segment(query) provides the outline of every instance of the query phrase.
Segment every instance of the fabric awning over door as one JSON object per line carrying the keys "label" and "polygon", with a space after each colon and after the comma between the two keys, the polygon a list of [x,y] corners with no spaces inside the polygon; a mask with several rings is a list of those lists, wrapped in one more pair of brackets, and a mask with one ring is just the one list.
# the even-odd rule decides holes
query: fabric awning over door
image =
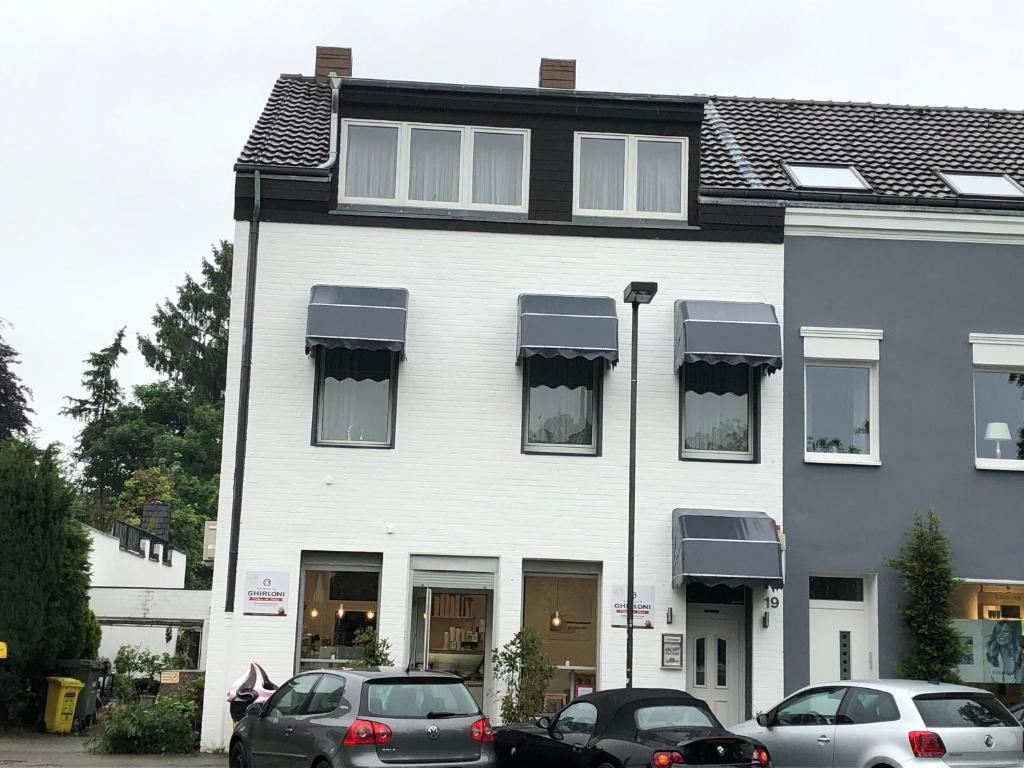
{"label": "fabric awning over door", "polygon": [[680,588],[691,580],[709,585],[744,586],[768,586],[779,589],[783,587],[783,577],[780,539],[774,520],[764,512],[723,510],[677,509],[673,511],[673,587]]}
{"label": "fabric awning over door", "polygon": [[308,308],[305,345],[307,353],[315,347],[353,349],[386,350],[405,354],[408,296],[407,289],[354,286],[316,285],[311,288]]}
{"label": "fabric awning over door", "polygon": [[675,365],[677,369],[685,363],[696,362],[738,364],[763,367],[767,374],[782,368],[782,350],[781,331],[774,307],[765,303],[692,300],[679,300],[675,306]]}
{"label": "fabric awning over door", "polygon": [[517,362],[529,356],[577,358],[582,357],[589,360],[605,359],[611,365],[618,363],[618,325],[615,300],[609,297],[548,295],[544,294],[521,294],[518,301],[519,325],[518,329]]}

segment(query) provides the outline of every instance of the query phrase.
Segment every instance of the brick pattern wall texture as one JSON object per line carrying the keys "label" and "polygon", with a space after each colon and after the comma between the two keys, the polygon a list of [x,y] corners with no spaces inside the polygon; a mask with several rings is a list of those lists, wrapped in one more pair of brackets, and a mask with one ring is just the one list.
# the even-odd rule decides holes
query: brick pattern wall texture
{"label": "brick pattern wall texture", "polygon": [[[607,295],[618,299],[630,279],[656,280],[661,288],[654,302],[640,311],[636,581],[656,589],[656,630],[635,632],[635,685],[685,687],[685,672],[660,669],[660,634],[685,631],[685,595],[671,588],[671,513],[676,506],[763,510],[782,522],[782,372],[762,380],[760,464],[678,461],[678,379],[673,369],[673,304],[676,299],[722,299],[771,302],[782,319],[783,253],[780,245],[558,237],[267,223],[261,224],[248,444],[235,614],[223,612],[241,344],[248,224],[237,224],[222,477],[220,498],[221,534],[217,541],[203,731],[204,748],[226,745],[231,727],[223,692],[252,659],[262,663],[277,683],[292,675],[302,607],[297,604],[301,550],[383,552],[379,628],[402,663],[407,659],[411,596],[409,556],[417,553],[500,558],[494,604],[494,645],[504,644],[521,626],[523,558],[602,562],[598,687],[623,685],[625,631],[607,626],[612,584],[626,582],[630,308],[619,303],[620,365],[605,375],[602,457],[524,455],[520,452],[522,369],[516,366],[516,297],[523,292]],[[406,360],[400,366],[395,450],[364,450],[310,446],[315,364],[303,347],[308,290],[315,283],[402,287],[410,291]],[[766,708],[782,695],[782,610],[773,610],[769,629],[761,627],[765,593],[754,590],[752,709]],[[292,573],[288,617],[243,616],[242,589],[246,570],[280,570]],[[671,627],[663,621],[670,605],[675,615]]]}

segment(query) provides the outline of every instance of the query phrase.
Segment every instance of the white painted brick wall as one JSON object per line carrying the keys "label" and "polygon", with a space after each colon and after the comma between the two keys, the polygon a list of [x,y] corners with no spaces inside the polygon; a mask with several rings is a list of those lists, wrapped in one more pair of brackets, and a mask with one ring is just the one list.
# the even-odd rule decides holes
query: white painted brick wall
{"label": "white painted brick wall", "polygon": [[[522,378],[515,361],[516,297],[523,292],[562,292],[616,296],[631,279],[658,281],[659,295],[640,311],[636,583],[656,585],[656,630],[635,632],[635,684],[684,687],[684,673],[659,669],[661,631],[685,632],[685,599],[671,588],[671,512],[680,506],[764,510],[782,522],[782,373],[764,379],[761,402],[762,458],[759,465],[678,461],[678,380],[673,370],[673,302],[679,298],[767,301],[783,316],[783,253],[780,245],[586,238],[279,224],[261,224],[247,462],[238,569],[239,591],[247,569],[286,570],[293,574],[288,619],[223,614],[248,227],[237,226],[222,478],[203,736],[207,749],[225,743],[231,730],[223,693],[251,660],[259,660],[278,682],[293,674],[301,549],[384,552],[379,626],[400,660],[406,658],[411,591],[407,564],[410,553],[501,557],[495,612],[495,644],[504,644],[520,628],[522,558],[575,559],[603,562],[598,686],[613,687],[623,684],[625,631],[605,626],[611,583],[625,583],[630,335],[628,306],[620,305],[620,365],[604,378],[603,457],[529,456],[520,453]],[[410,291],[406,362],[400,367],[396,448],[390,451],[310,447],[314,365],[302,348],[309,286],[320,283],[404,287]],[[774,610],[768,631],[755,621],[753,644],[753,707],[765,707],[782,694],[782,611]],[[676,617],[670,628],[663,623],[669,605]],[[760,618],[763,595],[755,594],[755,616]]]}

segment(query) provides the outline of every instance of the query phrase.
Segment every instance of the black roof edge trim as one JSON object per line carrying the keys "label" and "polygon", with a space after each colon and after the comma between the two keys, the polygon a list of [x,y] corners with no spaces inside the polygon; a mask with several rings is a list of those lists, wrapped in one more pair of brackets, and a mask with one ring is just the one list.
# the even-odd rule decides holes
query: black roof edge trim
{"label": "black roof edge trim", "polygon": [[1024,210],[1024,199],[1009,199],[974,197],[970,199],[954,198],[933,198],[914,196],[881,195],[865,191],[851,191],[840,193],[829,193],[813,191],[757,189],[700,186],[698,191],[698,195],[710,197],[829,202],[852,204],[871,204],[978,209],[981,202],[985,203],[984,208],[1012,210]]}
{"label": "black roof edge trim", "polygon": [[232,169],[237,173],[252,173],[257,170],[263,173],[321,177],[329,177],[331,174],[331,169],[327,168],[326,169],[314,168],[307,166],[292,166],[268,165],[245,163],[236,163]]}

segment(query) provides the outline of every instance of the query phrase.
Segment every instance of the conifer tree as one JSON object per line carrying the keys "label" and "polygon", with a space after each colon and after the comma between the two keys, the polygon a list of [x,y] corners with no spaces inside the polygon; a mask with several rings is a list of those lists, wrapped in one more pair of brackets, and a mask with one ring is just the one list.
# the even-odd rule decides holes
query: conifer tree
{"label": "conifer tree", "polygon": [[[27,404],[32,392],[24,385],[11,367],[19,363],[17,352],[0,337],[0,440],[26,435],[31,425],[29,415],[34,412]],[[0,321],[0,328],[4,327],[2,321]]]}

